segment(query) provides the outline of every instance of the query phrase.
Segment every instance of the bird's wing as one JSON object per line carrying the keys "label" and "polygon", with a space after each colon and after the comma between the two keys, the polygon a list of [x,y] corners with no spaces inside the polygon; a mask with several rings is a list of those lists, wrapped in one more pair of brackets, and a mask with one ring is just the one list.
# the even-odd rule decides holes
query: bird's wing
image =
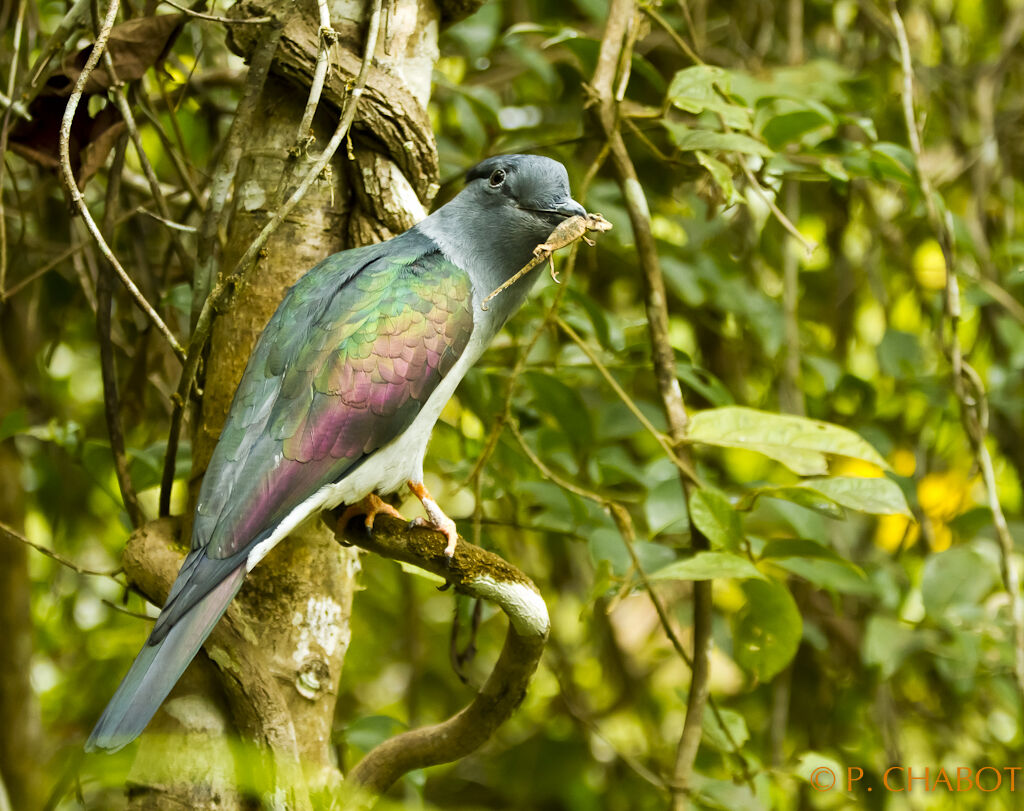
{"label": "bird's wing", "polygon": [[[446,259],[427,239],[409,236],[367,249],[334,255],[304,276],[290,291],[258,341],[232,403],[230,412],[203,480],[193,529],[193,550],[214,565],[201,566],[182,583],[181,575],[153,631],[157,637],[295,509],[327,484],[337,482],[372,453],[390,442],[408,428],[433,390],[462,354],[473,328],[470,281],[466,273]],[[199,568],[209,569],[214,578],[200,577]],[[336,265],[355,262],[356,271]]]}
{"label": "bird's wing", "polygon": [[392,241],[332,256],[305,275],[288,293],[259,340],[247,365],[201,487],[190,550],[150,637],[101,717],[86,748],[119,749],[142,731],[241,586],[249,552],[318,490],[343,478],[372,453],[406,431],[429,396],[465,349],[473,327],[471,284],[466,272],[445,259],[429,240],[410,231]]}

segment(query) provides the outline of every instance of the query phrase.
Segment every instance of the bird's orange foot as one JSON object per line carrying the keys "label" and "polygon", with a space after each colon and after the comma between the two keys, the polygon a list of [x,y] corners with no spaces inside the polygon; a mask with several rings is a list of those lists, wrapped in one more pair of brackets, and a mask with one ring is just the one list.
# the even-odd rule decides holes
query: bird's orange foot
{"label": "bird's orange foot", "polygon": [[386,514],[404,521],[405,519],[398,510],[373,493],[371,493],[356,504],[348,506],[338,520],[338,529],[343,531],[351,519],[358,515],[365,515],[364,523],[367,531],[372,531],[376,516],[380,514]]}
{"label": "bird's orange foot", "polygon": [[429,520],[415,519],[412,523],[419,526],[429,526],[443,533],[448,541],[444,554],[448,560],[452,560],[458,539],[458,535],[455,522],[444,513],[423,484],[409,481],[409,486],[412,491],[421,502]]}

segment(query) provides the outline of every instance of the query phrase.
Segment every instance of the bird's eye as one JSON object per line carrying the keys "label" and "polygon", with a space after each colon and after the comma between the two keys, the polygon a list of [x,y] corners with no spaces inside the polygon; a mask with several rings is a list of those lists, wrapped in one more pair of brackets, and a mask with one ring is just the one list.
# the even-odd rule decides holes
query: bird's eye
{"label": "bird's eye", "polygon": [[502,169],[496,169],[489,178],[490,187],[496,188],[502,185],[506,177],[506,172]]}

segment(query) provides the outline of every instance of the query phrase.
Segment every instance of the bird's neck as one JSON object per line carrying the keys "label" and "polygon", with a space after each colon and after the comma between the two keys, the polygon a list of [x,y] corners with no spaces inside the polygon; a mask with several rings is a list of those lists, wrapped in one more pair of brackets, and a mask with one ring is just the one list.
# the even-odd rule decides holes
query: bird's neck
{"label": "bird's neck", "polygon": [[[517,272],[533,258],[533,249],[538,245],[536,238],[513,229],[503,228],[504,223],[489,212],[458,196],[414,227],[435,242],[448,259],[468,273],[472,282],[475,314],[481,312],[480,305],[483,300]],[[512,314],[519,309],[540,273],[539,265],[488,303],[489,320],[496,332]]]}

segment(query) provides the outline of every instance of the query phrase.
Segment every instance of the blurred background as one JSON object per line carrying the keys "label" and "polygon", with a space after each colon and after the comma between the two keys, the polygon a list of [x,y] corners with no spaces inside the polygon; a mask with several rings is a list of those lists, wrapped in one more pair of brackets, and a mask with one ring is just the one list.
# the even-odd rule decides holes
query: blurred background
{"label": "blurred background", "polygon": [[[707,712],[692,785],[698,808],[1017,808],[1007,785],[992,794],[816,792],[807,779],[814,767],[861,767],[876,787],[888,766],[971,767],[1016,765],[1023,739],[1012,601],[1003,572],[1020,564],[1024,462],[1024,187],[1024,5],[993,0],[911,0],[898,4],[912,63],[920,158],[908,137],[898,25],[888,5],[864,1],[710,2],[642,3],[634,25],[629,80],[621,99],[621,131],[643,187],[668,296],[669,336],[689,412],[735,406],[806,416],[852,429],[879,453],[827,454],[828,483],[807,482],[783,450],[693,446],[695,465],[715,494],[702,507],[723,547],[757,565],[760,575],[714,579],[710,689],[719,712]],[[690,647],[693,574],[670,567],[690,554],[690,513],[675,466],[633,411],[664,432],[634,235],[599,126],[585,106],[608,10],[601,0],[491,2],[442,31],[429,109],[440,155],[443,201],[459,190],[463,171],[488,154],[535,151],[567,165],[576,199],[615,224],[594,248],[580,245],[572,265],[559,253],[560,287],[546,276],[446,408],[427,455],[427,484],[464,531],[529,573],[547,599],[554,627],[523,706],[481,751],[452,765],[406,775],[391,797],[403,809],[665,809],[691,674],[667,636],[639,574],[649,573],[675,633]],[[82,763],[81,743],[149,629],[146,603],[115,574],[131,523],[118,489],[107,432],[95,315],[102,258],[69,208],[42,139],[24,125],[4,133],[0,293],[0,520],[62,561],[0,536],[0,773],[22,809],[95,807],[95,791],[125,782],[129,755]],[[443,719],[464,704],[498,652],[506,621],[385,560],[365,554],[334,726],[339,756],[346,765],[400,729]],[[226,48],[223,25],[192,20],[132,85],[143,143],[180,224],[197,225],[187,183],[202,184],[238,102],[245,65]],[[129,470],[144,515],[154,517],[177,366],[118,288],[112,330]],[[137,214],[113,245],[177,335],[187,337],[192,290],[170,238],[195,239]],[[32,64],[67,9],[64,3],[8,0],[0,14],[0,90]],[[101,211],[111,163],[102,148],[104,93],[88,97],[95,132],[81,137],[89,206]],[[561,485],[567,482],[624,505],[635,527],[635,559],[602,506]],[[123,195],[144,207],[150,193],[136,155],[128,148]],[[947,239],[959,288],[959,318],[947,313]],[[955,345],[976,372],[965,392],[950,370]],[[581,343],[548,316],[553,306]],[[190,469],[183,446],[178,477]]]}

